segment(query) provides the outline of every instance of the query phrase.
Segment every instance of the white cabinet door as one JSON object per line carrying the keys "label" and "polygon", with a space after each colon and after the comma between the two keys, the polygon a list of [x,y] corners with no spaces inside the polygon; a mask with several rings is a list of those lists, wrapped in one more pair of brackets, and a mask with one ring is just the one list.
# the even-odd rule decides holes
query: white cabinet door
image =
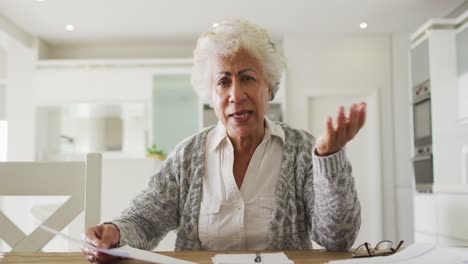
{"label": "white cabinet door", "polygon": [[411,60],[412,86],[418,85],[425,81],[426,81],[430,78],[429,71],[429,41],[425,40],[411,51]]}

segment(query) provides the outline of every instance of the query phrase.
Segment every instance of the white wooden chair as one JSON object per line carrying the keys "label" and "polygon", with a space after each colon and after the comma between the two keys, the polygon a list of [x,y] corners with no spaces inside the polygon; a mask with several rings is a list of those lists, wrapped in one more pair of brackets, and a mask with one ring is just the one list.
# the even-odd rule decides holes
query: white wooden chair
{"label": "white wooden chair", "polygon": [[[56,230],[62,230],[77,216],[84,211],[85,227],[93,226],[99,223],[100,214],[102,161],[101,154],[93,153],[87,155],[86,162],[78,161],[46,162],[0,162],[0,196],[69,196],[68,200],[42,223],[47,226]],[[31,233],[27,235],[0,210],[0,238],[12,248],[11,252],[33,252],[40,251],[48,242],[54,238],[54,234],[49,233],[38,227]]]}

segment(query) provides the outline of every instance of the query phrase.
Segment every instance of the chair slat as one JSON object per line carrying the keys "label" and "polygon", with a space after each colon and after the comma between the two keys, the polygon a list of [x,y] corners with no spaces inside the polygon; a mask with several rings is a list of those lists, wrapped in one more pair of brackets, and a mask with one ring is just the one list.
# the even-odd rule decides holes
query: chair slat
{"label": "chair slat", "polygon": [[94,153],[91,153],[87,155],[86,173],[85,186],[85,228],[93,226],[100,222],[101,200],[101,179],[100,175],[102,175],[102,155]]}
{"label": "chair slat", "polygon": [[85,166],[84,162],[59,162],[38,163],[32,162],[0,162],[0,195],[19,195],[23,196],[28,195],[64,195],[77,194],[83,191],[78,187],[84,185],[85,177]]}
{"label": "chair slat", "polygon": [[[64,228],[77,216],[78,216],[83,209],[83,203],[84,202],[72,197],[67,201],[53,213],[50,217],[45,220],[43,224],[53,229],[61,231]],[[28,236],[26,237],[13,248],[12,252],[34,252],[38,251],[51,240],[55,237],[55,234],[50,233],[38,227]]]}
{"label": "chair slat", "polygon": [[[62,230],[84,210],[85,226],[92,226],[99,223],[100,213],[101,193],[102,157],[100,153],[88,154],[86,162],[0,162],[0,196],[70,196],[67,201],[45,220],[43,224],[56,230]],[[36,252],[41,250],[55,235],[37,227],[29,236],[23,233],[13,222],[0,211],[0,237],[11,246],[13,252]]]}
{"label": "chair slat", "polygon": [[2,212],[0,212],[0,237],[12,248],[13,248],[21,241],[26,237],[26,234],[20,229]]}

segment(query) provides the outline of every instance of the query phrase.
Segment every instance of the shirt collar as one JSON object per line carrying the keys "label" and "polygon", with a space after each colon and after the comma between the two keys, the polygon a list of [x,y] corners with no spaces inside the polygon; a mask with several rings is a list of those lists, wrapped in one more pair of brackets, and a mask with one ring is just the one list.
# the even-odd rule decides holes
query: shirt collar
{"label": "shirt collar", "polygon": [[[208,151],[213,152],[223,141],[228,139],[226,130],[222,123],[219,120],[213,132],[212,138],[208,144]],[[284,144],[285,139],[285,135],[284,131],[280,126],[273,122],[267,117],[265,115],[265,123],[266,125],[265,130],[265,134],[262,142],[269,140],[273,136],[280,138]]]}
{"label": "shirt collar", "polygon": [[284,131],[281,126],[272,121],[267,117],[265,115],[266,131],[270,131],[271,135],[274,136],[279,137],[283,142],[284,144],[285,139],[285,135]]}
{"label": "shirt collar", "polygon": [[208,146],[208,150],[211,152],[215,150],[221,143],[223,140],[227,138],[227,133],[221,121],[218,121],[218,122],[215,128],[211,139]]}

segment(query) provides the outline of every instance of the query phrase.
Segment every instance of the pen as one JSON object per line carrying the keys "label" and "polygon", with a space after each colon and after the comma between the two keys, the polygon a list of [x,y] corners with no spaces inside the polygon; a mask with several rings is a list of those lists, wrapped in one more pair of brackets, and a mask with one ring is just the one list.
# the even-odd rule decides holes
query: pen
{"label": "pen", "polygon": [[256,257],[255,257],[254,261],[257,263],[261,262],[261,259],[260,252],[257,251],[256,253]]}

